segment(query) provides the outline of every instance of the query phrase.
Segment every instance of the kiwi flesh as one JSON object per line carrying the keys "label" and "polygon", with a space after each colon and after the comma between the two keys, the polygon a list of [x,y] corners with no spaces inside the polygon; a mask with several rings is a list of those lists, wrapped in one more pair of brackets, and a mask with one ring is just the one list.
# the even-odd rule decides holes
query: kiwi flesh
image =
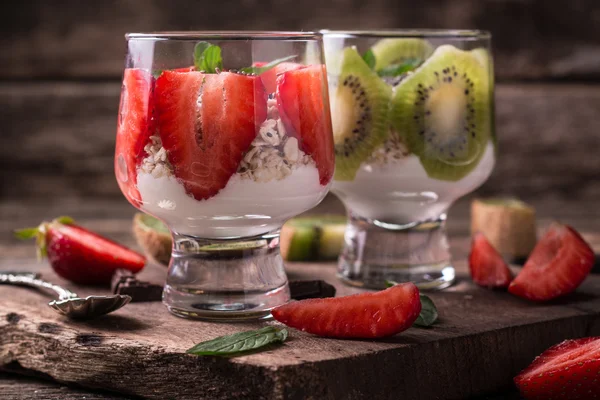
{"label": "kiwi flesh", "polygon": [[401,64],[410,60],[417,60],[424,61],[432,54],[433,48],[430,43],[425,40],[416,38],[386,38],[377,42],[371,49],[375,57],[375,71],[380,71],[389,66],[395,64]]}
{"label": "kiwi flesh", "polygon": [[490,133],[489,124],[490,101],[489,94],[489,76],[488,71],[473,54],[458,49],[450,45],[444,45],[437,48],[430,58],[418,68],[396,88],[391,105],[391,117],[392,125],[412,152],[419,157],[422,165],[430,178],[451,181],[460,180],[473,170],[484,154]]}
{"label": "kiwi flesh", "polygon": [[283,258],[288,261],[328,261],[337,259],[342,249],[347,219],[343,216],[339,215],[310,215],[312,216],[297,217],[290,220],[282,227],[280,238],[280,247]]}
{"label": "kiwi flesh", "polygon": [[490,97],[490,108],[488,116],[489,118],[490,137],[494,145],[496,151],[497,153],[497,138],[495,130],[495,87],[494,83],[495,81],[492,55],[486,48],[477,48],[470,51],[478,60],[483,67],[488,71],[489,78],[488,82],[489,82],[487,89]]}
{"label": "kiwi flesh", "polygon": [[375,149],[386,141],[388,136],[389,116],[389,102],[391,97],[392,89],[379,78],[367,65],[354,47],[344,48],[342,62],[340,68],[337,87],[331,99],[331,106],[336,158],[335,180],[353,180],[362,162],[369,158]]}
{"label": "kiwi flesh", "polygon": [[170,260],[172,247],[172,240],[168,229],[163,222],[149,215],[141,213],[136,213],[134,217],[133,226],[133,232],[138,244],[143,250],[146,255],[163,265],[168,265]]}

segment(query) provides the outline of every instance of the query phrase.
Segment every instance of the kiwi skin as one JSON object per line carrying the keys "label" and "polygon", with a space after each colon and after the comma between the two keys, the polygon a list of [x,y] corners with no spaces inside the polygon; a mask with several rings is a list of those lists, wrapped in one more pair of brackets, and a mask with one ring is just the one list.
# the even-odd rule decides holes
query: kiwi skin
{"label": "kiwi skin", "polygon": [[[391,108],[392,125],[413,153],[418,156],[429,177],[440,180],[455,181],[462,179],[475,168],[483,156],[490,135],[489,122],[489,78],[486,70],[474,55],[449,45],[444,45],[437,48],[433,55],[401,84],[396,89]],[[454,129],[448,126],[448,118],[454,118],[458,125]],[[440,140],[444,141],[442,145],[436,145]],[[455,135],[458,131],[463,135]]]}
{"label": "kiwi skin", "polygon": [[166,228],[162,222],[151,216],[141,213],[135,213],[133,223],[133,233],[139,246],[141,247],[146,255],[163,265],[168,266],[171,257],[172,245],[172,239]]}
{"label": "kiwi skin", "polygon": [[337,88],[331,99],[332,117],[336,158],[336,166],[334,179],[346,181],[353,180],[362,162],[369,158],[375,149],[384,143],[388,136],[389,116],[389,101],[391,97],[391,88],[380,79],[367,65],[354,47],[348,47],[343,50],[343,60],[340,67]]}

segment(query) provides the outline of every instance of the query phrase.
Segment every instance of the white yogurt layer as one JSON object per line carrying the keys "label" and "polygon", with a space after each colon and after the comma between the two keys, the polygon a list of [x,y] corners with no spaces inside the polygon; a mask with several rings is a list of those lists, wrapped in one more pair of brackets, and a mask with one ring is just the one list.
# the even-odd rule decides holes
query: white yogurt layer
{"label": "white yogurt layer", "polygon": [[315,206],[325,197],[329,187],[320,185],[318,169],[312,164],[295,167],[290,174],[280,181],[275,179],[265,182],[258,182],[251,179],[243,179],[237,174],[233,175],[225,187],[216,195],[206,200],[199,201],[188,195],[180,182],[172,175],[155,176],[140,169],[137,178],[138,189],[141,195],[143,203],[141,208],[146,212],[166,221],[171,229],[177,233],[206,238],[224,238],[256,236],[279,228],[286,220]]}
{"label": "white yogurt layer", "polygon": [[335,181],[332,191],[341,198],[347,207],[359,216],[388,223],[403,224],[436,219],[440,214],[444,213],[455,200],[474,190],[486,181],[493,169],[495,161],[494,147],[491,142],[487,145],[484,155],[473,171],[459,181],[446,181],[429,178],[416,155],[411,155],[387,164],[362,164],[353,181]]}

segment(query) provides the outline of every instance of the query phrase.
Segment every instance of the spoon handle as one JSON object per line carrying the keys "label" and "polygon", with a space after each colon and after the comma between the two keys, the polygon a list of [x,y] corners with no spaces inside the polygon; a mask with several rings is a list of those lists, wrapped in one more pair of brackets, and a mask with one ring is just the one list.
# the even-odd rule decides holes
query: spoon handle
{"label": "spoon handle", "polygon": [[53,290],[58,296],[59,300],[64,300],[77,297],[76,294],[66,289],[59,286],[43,280],[31,275],[21,274],[4,273],[0,272],[0,283],[5,283],[20,286],[28,286],[32,287]]}

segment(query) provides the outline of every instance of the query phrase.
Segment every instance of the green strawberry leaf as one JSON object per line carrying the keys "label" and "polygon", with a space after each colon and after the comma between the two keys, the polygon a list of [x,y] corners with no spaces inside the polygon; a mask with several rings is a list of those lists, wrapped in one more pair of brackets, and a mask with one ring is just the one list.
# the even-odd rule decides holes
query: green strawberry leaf
{"label": "green strawberry leaf", "polygon": [[270,62],[261,67],[257,67],[253,66],[247,67],[240,69],[240,71],[246,73],[250,73],[259,75],[273,68],[279,64],[287,61],[297,57],[296,55],[289,56],[277,59]]}
{"label": "green strawberry leaf", "polygon": [[[437,321],[438,317],[438,312],[436,307],[432,300],[427,295],[420,294],[421,307],[421,311],[418,317],[414,323],[415,326],[425,327],[429,327]],[[391,287],[397,284],[396,282],[392,281],[386,281],[386,287]]]}
{"label": "green strawberry leaf", "polygon": [[25,240],[35,238],[37,237],[39,230],[38,226],[33,228],[27,228],[16,230],[13,232],[15,237],[21,240]]}
{"label": "green strawberry leaf", "polygon": [[368,51],[364,53],[362,57],[365,62],[369,67],[372,71],[373,70],[376,64],[376,58],[372,50],[370,48]]}
{"label": "green strawberry leaf", "polygon": [[417,59],[409,59],[399,64],[393,64],[381,69],[377,72],[380,77],[394,77],[402,75],[415,69],[423,62]]}
{"label": "green strawberry leaf", "polygon": [[245,352],[258,349],[273,343],[281,343],[285,341],[288,335],[287,329],[273,326],[268,326],[257,330],[241,332],[230,335],[222,336],[208,341],[202,342],[187,350],[186,353],[203,356],[207,355],[216,356],[232,356]]}
{"label": "green strawberry leaf", "polygon": [[73,218],[66,216],[61,216],[57,218],[53,221],[66,225],[70,225],[75,223],[73,222],[75,222]]}
{"label": "green strawberry leaf", "polygon": [[215,73],[223,69],[221,50],[220,46],[213,45],[207,42],[198,42],[195,47],[194,52],[194,65],[198,71],[203,71],[206,73]]}

